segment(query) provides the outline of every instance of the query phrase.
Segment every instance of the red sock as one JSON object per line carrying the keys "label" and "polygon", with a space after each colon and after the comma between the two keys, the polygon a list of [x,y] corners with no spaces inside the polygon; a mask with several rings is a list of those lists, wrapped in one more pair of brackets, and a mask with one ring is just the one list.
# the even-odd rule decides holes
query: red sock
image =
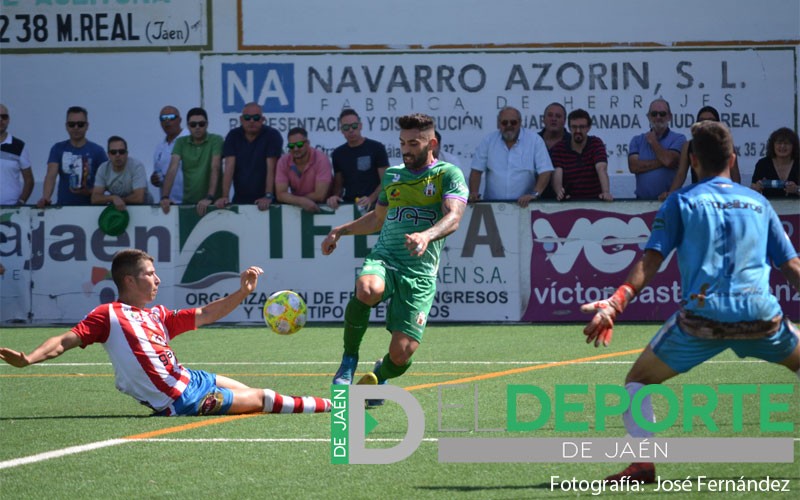
{"label": "red sock", "polygon": [[329,399],[310,396],[291,396],[283,395],[269,389],[264,389],[264,407],[263,411],[266,413],[316,413],[329,412],[331,408],[331,402]]}

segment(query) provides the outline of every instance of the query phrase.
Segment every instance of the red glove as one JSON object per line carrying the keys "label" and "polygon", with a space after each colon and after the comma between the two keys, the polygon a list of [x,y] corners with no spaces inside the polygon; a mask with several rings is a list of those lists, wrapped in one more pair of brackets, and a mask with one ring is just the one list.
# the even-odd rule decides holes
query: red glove
{"label": "red glove", "polygon": [[616,290],[612,297],[607,300],[602,300],[580,306],[583,313],[595,313],[594,317],[584,329],[583,332],[587,336],[586,343],[590,343],[593,339],[596,347],[600,346],[601,341],[604,346],[608,346],[613,335],[613,331],[614,321],[617,315],[622,312],[629,302],[635,295],[634,289],[630,284],[625,283]]}

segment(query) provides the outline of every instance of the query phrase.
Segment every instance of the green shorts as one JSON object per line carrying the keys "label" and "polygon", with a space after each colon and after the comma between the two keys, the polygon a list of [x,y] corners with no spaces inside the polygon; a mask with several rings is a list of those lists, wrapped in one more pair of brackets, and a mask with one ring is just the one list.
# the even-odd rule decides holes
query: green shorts
{"label": "green shorts", "polygon": [[396,269],[388,265],[381,259],[375,259],[368,256],[359,275],[376,275],[381,277],[385,283],[385,287],[381,302],[388,301],[386,327],[390,332],[399,331],[421,343],[428,316],[435,297],[436,285],[435,277],[417,277],[404,275]]}

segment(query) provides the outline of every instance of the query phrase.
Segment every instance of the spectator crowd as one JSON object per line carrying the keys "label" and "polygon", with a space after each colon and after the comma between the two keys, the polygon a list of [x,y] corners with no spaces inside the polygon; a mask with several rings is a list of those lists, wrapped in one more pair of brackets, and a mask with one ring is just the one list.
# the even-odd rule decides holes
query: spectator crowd
{"label": "spectator crowd", "polygon": [[[194,205],[200,217],[211,207],[223,208],[230,204],[254,204],[262,211],[277,203],[296,205],[309,212],[338,208],[341,203],[353,203],[364,214],[375,206],[384,172],[390,165],[385,145],[363,135],[362,119],[355,109],[343,109],[337,122],[344,141],[329,157],[322,149],[315,148],[307,130],[295,126],[284,139],[277,130],[265,124],[262,107],[255,102],[244,105],[237,126],[224,136],[208,132],[211,127],[206,110],[198,107],[187,110],[185,125],[179,108],[165,105],[157,116],[165,138],[156,145],[149,165],[129,153],[126,139],[115,134],[105,139],[105,147],[88,139],[89,112],[81,106],[67,108],[65,126],[68,138],[51,146],[40,199],[30,200],[35,181],[28,143],[10,133],[10,108],[0,103],[0,205],[112,205],[121,212],[130,204],[158,204],[166,214],[174,204]],[[551,103],[544,108],[541,132],[524,128],[520,110],[506,106],[498,111],[496,129],[480,140],[468,165],[441,147],[442,137],[437,130],[434,157],[466,169],[470,201],[514,201],[524,208],[536,200],[613,200],[608,170],[607,148],[601,138],[591,134],[593,117],[583,108],[569,111],[560,103]],[[697,182],[691,141],[671,128],[672,114],[668,101],[659,98],[652,101],[646,112],[649,130],[631,138],[628,150],[628,170],[635,175],[635,199],[660,200],[681,189],[690,175],[690,183]],[[797,132],[784,126],[769,134],[765,156],[757,162],[749,186],[770,199],[800,196],[800,149]],[[697,121],[720,121],[718,110],[706,105],[697,113]],[[730,169],[733,182],[742,183],[738,162]],[[148,182],[159,191],[159,200],[152,198]]]}

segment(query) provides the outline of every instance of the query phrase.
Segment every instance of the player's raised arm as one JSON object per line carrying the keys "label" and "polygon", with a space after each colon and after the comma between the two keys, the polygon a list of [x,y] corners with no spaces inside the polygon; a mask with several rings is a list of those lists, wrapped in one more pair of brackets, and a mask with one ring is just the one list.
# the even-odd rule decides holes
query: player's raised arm
{"label": "player's raised arm", "polygon": [[240,274],[241,284],[240,289],[203,307],[197,308],[195,319],[197,327],[213,323],[231,313],[237,306],[243,300],[251,293],[255,290],[258,281],[258,277],[263,273],[263,269],[256,266],[251,266]]}
{"label": "player's raised arm", "polygon": [[626,282],[618,288],[610,298],[582,305],[580,310],[585,313],[595,313],[593,318],[584,329],[587,344],[594,341],[595,347],[602,345],[608,346],[613,335],[613,329],[616,316],[622,312],[628,304],[636,295],[652,278],[660,267],[664,259],[660,253],[654,250],[646,250],[644,256],[633,266],[628,275]]}
{"label": "player's raised arm", "polygon": [[81,340],[75,333],[69,331],[59,335],[55,336],[48,339],[35,349],[28,355],[22,352],[6,348],[0,348],[0,359],[13,366],[21,368],[50,359],[56,358],[68,350],[81,345]]}
{"label": "player's raised arm", "polygon": [[443,217],[432,226],[424,231],[405,234],[405,245],[412,255],[420,256],[424,254],[429,243],[436,240],[444,238],[457,230],[466,207],[466,203],[462,200],[455,198],[446,198],[442,202]]}
{"label": "player's raised arm", "polygon": [[335,250],[338,241],[341,236],[350,235],[361,235],[372,234],[380,231],[386,218],[387,211],[387,207],[377,204],[375,208],[358,219],[348,222],[340,226],[333,228],[322,242],[321,247],[323,255],[329,255]]}

